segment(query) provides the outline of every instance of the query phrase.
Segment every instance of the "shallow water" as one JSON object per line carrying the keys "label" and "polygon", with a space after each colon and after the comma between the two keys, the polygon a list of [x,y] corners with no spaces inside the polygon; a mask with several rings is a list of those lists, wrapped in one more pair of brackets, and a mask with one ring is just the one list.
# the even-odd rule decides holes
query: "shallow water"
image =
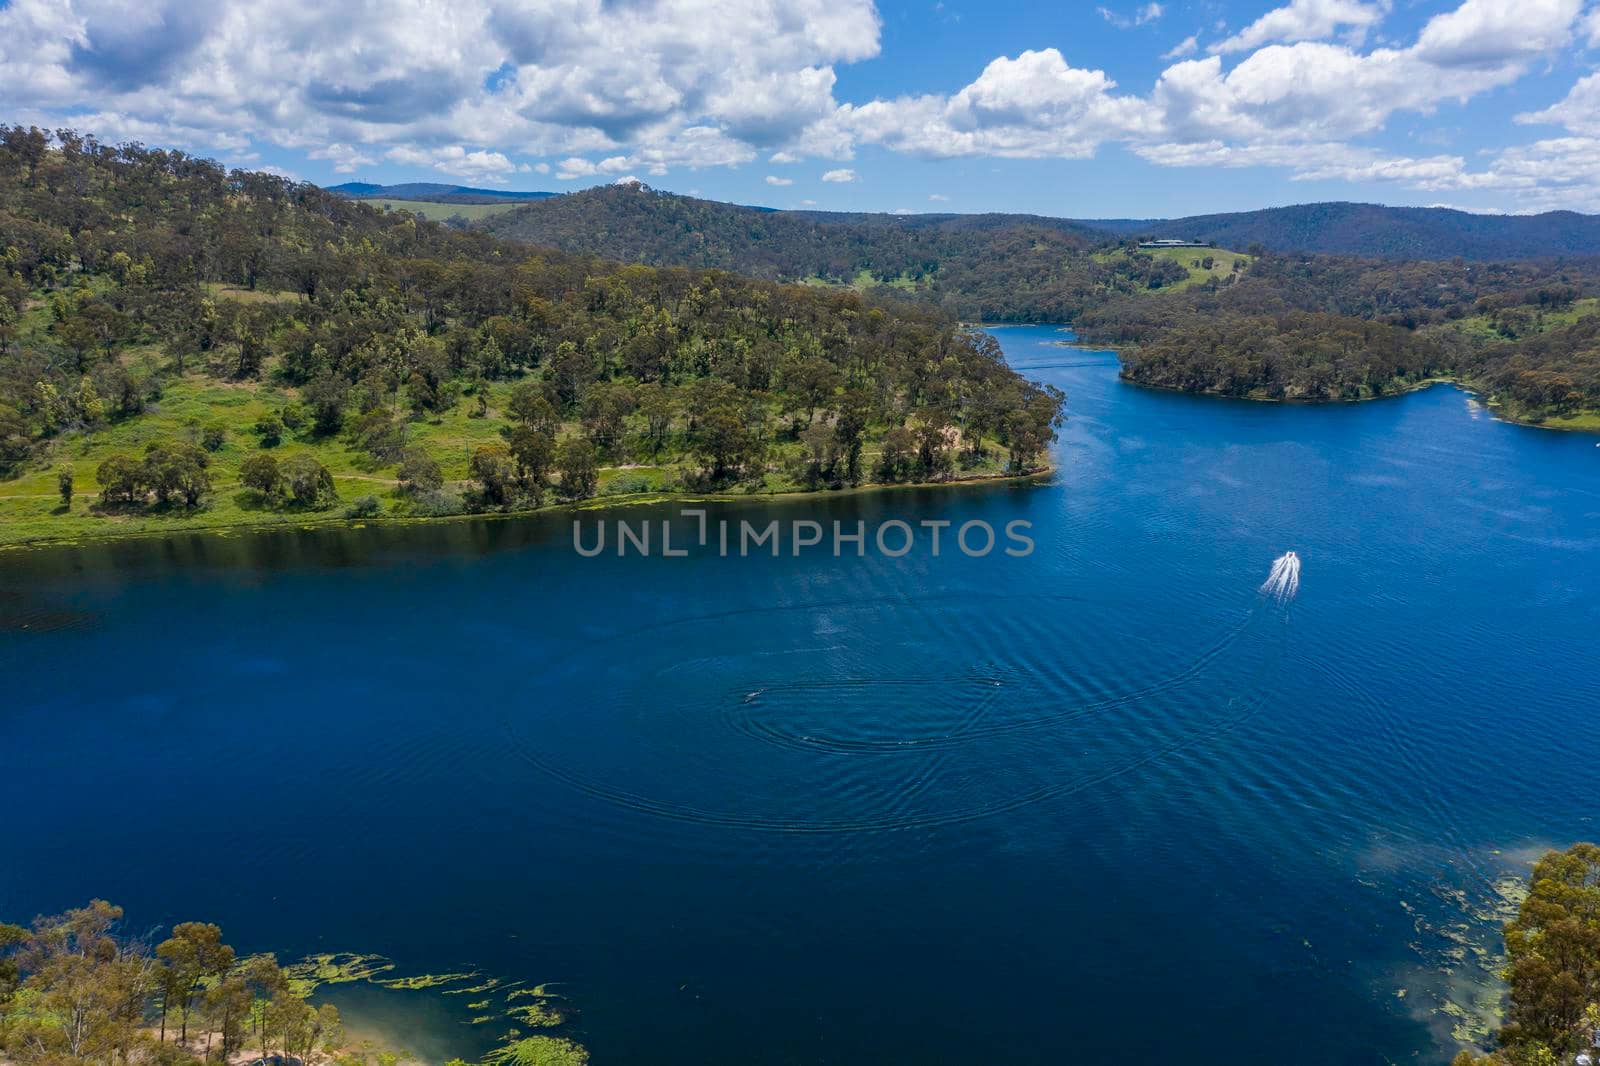
{"label": "shallow water", "polygon": [[[1068,390],[1070,415],[1053,482],[715,505],[714,518],[1032,522],[1032,556],[907,555],[577,559],[567,517],[142,541],[0,555],[0,807],[5,813],[0,915],[14,919],[105,895],[142,924],[218,920],[242,950],[383,952],[412,972],[474,967],[509,977],[559,983],[598,1062],[1124,1062],[1165,1057],[1247,1064],[1443,1061],[1450,1047],[1434,991],[1482,976],[1447,955],[1457,941],[1482,942],[1495,882],[1539,846],[1594,836],[1600,551],[1600,453],[1592,438],[1503,425],[1451,387],[1358,406],[1284,407],[1191,398],[1120,385],[1112,355],[1057,347],[1058,331],[1035,326],[996,331],[1013,363]],[[434,1006],[415,1044],[473,1055],[496,1035]],[[1299,595],[1282,606],[1257,593],[1274,559],[1291,549],[1303,562]],[[351,990],[346,1002],[371,1016],[395,1010]]]}

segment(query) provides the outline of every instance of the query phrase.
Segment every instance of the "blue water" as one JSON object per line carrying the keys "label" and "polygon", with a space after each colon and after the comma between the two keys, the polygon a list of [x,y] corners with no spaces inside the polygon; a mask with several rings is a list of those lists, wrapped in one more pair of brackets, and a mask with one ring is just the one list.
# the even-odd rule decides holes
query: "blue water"
{"label": "blue water", "polygon": [[[1501,424],[1449,387],[1359,406],[1282,407],[1183,397],[1119,384],[1112,355],[1061,348],[1044,327],[998,331],[1012,363],[1068,391],[1070,415],[1052,482],[714,506],[712,518],[1031,522],[1032,556],[877,556],[576,558],[567,518],[132,542],[0,555],[0,916],[16,919],[104,895],[142,925],[214,919],[243,950],[385,952],[413,972],[468,966],[562,986],[596,1062],[1194,1062],[1243,1064],[1444,1061],[1452,1047],[1434,1010],[1440,990],[1475,977],[1448,959],[1448,930],[1483,939],[1491,883],[1539,847],[1592,836],[1600,699],[1600,452],[1593,439]],[[1281,608],[1256,594],[1274,558],[1293,548],[1305,562],[1300,596]],[[487,1036],[431,1011],[417,1044],[475,1054]]]}

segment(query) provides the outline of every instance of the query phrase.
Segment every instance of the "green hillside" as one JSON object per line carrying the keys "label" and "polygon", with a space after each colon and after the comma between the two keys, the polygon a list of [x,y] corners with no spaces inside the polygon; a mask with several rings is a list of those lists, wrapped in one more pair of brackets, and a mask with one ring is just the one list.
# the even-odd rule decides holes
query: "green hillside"
{"label": "green hillside", "polygon": [[731,270],[754,277],[854,285],[882,284],[912,293],[967,321],[1067,321],[1114,292],[1135,293],[1185,281],[1190,272],[1177,264],[1137,254],[1108,259],[1091,253],[1108,245],[1108,238],[1073,223],[1020,216],[954,216],[833,215],[813,212],[778,212],[679,196],[635,185],[601,187],[533,203],[487,218],[482,227],[496,236],[629,262]]}
{"label": "green hillside", "polygon": [[819,490],[863,484],[1029,474],[1055,436],[1063,398],[1007,369],[996,344],[925,304],[882,305],[845,288],[778,285],[724,273],[628,266],[460,231],[273,176],[132,145],[114,149],[68,135],[55,148],[40,130],[0,128],[0,544],[144,531],[521,510],[604,495]]}
{"label": "green hillside", "polygon": [[1332,202],[1161,220],[1086,221],[1081,224],[1099,231],[1119,235],[1208,241],[1238,250],[1258,246],[1267,250],[1396,259],[1465,259],[1481,261],[1600,255],[1600,216],[1565,211],[1528,215],[1475,214],[1446,208],[1416,208],[1342,202]]}
{"label": "green hillside", "polygon": [[515,201],[496,203],[435,202],[422,200],[410,200],[362,197],[359,201],[387,210],[406,210],[428,220],[441,222],[458,218],[470,223],[478,222],[516,209],[524,205]]}

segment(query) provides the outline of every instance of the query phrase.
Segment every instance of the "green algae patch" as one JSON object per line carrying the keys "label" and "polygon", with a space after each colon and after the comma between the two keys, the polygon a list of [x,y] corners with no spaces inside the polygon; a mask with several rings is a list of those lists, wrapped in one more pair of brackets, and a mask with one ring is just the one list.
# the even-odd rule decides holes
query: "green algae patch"
{"label": "green algae patch", "polygon": [[456,973],[430,974],[395,978],[375,979],[375,983],[387,988],[406,990],[417,990],[428,989],[475,979],[482,975],[475,972],[460,972]]}
{"label": "green algae patch", "polygon": [[1485,1049],[1493,1045],[1494,1037],[1503,1022],[1508,992],[1502,976],[1506,963],[1501,937],[1503,924],[1515,917],[1528,889],[1525,878],[1507,874],[1470,889],[1439,884],[1430,886],[1430,893],[1445,906],[1437,920],[1424,917],[1423,909],[1403,900],[1400,905],[1410,917],[1417,935],[1410,945],[1422,963],[1409,974],[1408,986],[1395,989],[1395,997],[1412,1005],[1413,1016],[1428,1023],[1440,1038],[1462,1048]]}
{"label": "green algae patch", "polygon": [[508,1008],[504,1015],[533,1028],[548,1028],[560,1025],[566,1021],[566,1017],[560,1009],[543,1001]]}
{"label": "green algae patch", "polygon": [[[568,1018],[564,1010],[553,1001],[562,997],[550,991],[546,982],[527,989],[515,989],[506,995],[507,1007],[503,1016],[532,1028],[548,1028],[564,1024]],[[517,1002],[523,1000],[530,1002]]]}
{"label": "green algae patch", "polygon": [[283,968],[296,995],[307,999],[322,986],[365,983],[395,992],[432,992],[442,995],[474,995],[482,997],[465,1003],[466,1010],[473,1012],[460,1023],[472,1027],[506,1024],[503,1043],[484,1061],[492,1066],[519,1066],[530,1063],[587,1063],[587,1051],[573,1041],[547,1036],[523,1037],[524,1029],[550,1029],[567,1024],[570,1012],[556,1003],[561,998],[548,982],[526,987],[524,980],[510,982],[472,970],[396,976],[397,963],[377,953],[318,953]]}
{"label": "green algae patch", "polygon": [[283,968],[294,991],[303,998],[310,995],[319,987],[326,984],[338,984],[364,981],[375,982],[380,975],[395,969],[395,964],[383,956],[372,954],[342,953],[325,953],[311,956]]}
{"label": "green algae patch", "polygon": [[550,991],[550,982],[537,984],[532,989],[519,989],[508,993],[507,1000],[532,997],[543,998],[552,998],[557,997],[557,993]]}
{"label": "green algae patch", "polygon": [[490,1066],[586,1066],[590,1059],[587,1050],[572,1041],[554,1037],[534,1036],[509,1042],[489,1053],[483,1061]]}
{"label": "green algae patch", "polygon": [[523,983],[519,981],[508,983],[499,978],[490,977],[476,984],[459,988],[445,989],[443,994],[450,995],[460,995],[464,994],[475,995],[493,991],[497,989],[515,987]]}
{"label": "green algae patch", "polygon": [[[322,985],[364,982],[395,990],[427,990],[477,979],[482,975],[476,971],[466,971],[400,976],[383,976],[396,970],[396,964],[385,956],[374,954],[350,953],[325,953],[311,956],[283,968],[297,994],[307,997]],[[501,983],[494,979],[478,989],[491,988]]]}

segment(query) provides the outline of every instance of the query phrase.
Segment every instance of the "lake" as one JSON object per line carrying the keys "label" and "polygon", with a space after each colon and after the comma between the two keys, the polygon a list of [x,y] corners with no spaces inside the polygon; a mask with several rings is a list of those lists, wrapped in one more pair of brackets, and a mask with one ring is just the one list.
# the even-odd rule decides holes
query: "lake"
{"label": "lake", "polygon": [[[1449,386],[1362,405],[1295,407],[1184,397],[1119,384],[1112,354],[1061,347],[1057,329],[997,329],[1012,364],[1070,394],[1056,477],[1047,482],[710,505],[712,520],[1031,522],[1032,555],[876,552],[579,558],[567,516],[111,543],[0,554],[0,811],[0,916],[15,921],[102,895],[126,907],[134,927],[215,920],[241,950],[378,952],[411,974],[462,970],[557,985],[596,1061],[1008,1063],[1183,1061],[1237,1064],[1444,1062],[1452,1049],[1447,1001],[1469,1014],[1494,997],[1485,975],[1507,884],[1541,848],[1599,835],[1592,780],[1600,743],[1600,451],[1593,438],[1505,425]],[[429,1056],[482,1054],[504,1026],[470,1024],[461,997],[347,986],[334,1001]],[[1274,559],[1292,549],[1304,560],[1299,596],[1282,605],[1257,593]],[[669,505],[620,515],[673,521],[683,543],[694,523]]]}

